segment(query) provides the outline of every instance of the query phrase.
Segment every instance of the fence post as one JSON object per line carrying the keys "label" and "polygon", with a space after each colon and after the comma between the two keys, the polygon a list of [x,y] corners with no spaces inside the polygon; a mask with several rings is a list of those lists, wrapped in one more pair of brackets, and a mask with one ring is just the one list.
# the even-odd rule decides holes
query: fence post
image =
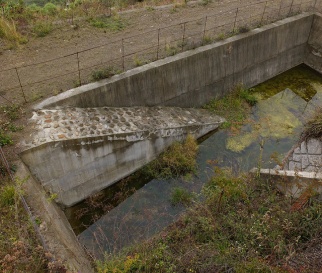
{"label": "fence post", "polygon": [[16,74],[19,82],[20,86],[23,96],[25,102],[27,102],[24,91],[22,85],[19,75],[17,67],[15,67]]}
{"label": "fence post", "polygon": [[183,31],[182,42],[182,46],[181,47],[183,48],[181,48],[183,52],[185,39],[185,34],[186,22],[184,22],[183,25]]}
{"label": "fence post", "polygon": [[75,53],[77,54],[77,58],[78,68],[78,73],[79,81],[79,85],[82,85],[81,77],[80,66],[79,56],[79,52]]}
{"label": "fence post", "polygon": [[314,11],[316,8],[317,0],[315,0],[315,2],[313,7]]}
{"label": "fence post", "polygon": [[125,63],[124,56],[125,58],[124,54],[125,56],[124,51],[124,39],[122,38],[121,50],[122,54],[122,68],[124,73],[125,69]]}
{"label": "fence post", "polygon": [[280,3],[280,5],[278,15],[278,20],[280,18],[280,14],[282,6],[282,1],[284,0],[281,0]]}
{"label": "fence post", "polygon": [[265,5],[261,19],[260,24],[261,26],[263,23],[264,15],[266,11],[267,6],[267,2],[266,0]]}
{"label": "fence post", "polygon": [[205,36],[207,23],[207,17],[206,15],[205,20],[203,32],[202,43],[204,43]]}
{"label": "fence post", "polygon": [[160,27],[158,30],[158,38],[157,53],[157,61],[159,59],[159,55],[160,41]]}
{"label": "fence post", "polygon": [[237,19],[239,8],[237,8],[236,11],[235,20],[234,20],[233,33],[235,30]]}
{"label": "fence post", "polygon": [[290,6],[289,12],[287,16],[289,17],[291,13],[294,1],[295,0],[292,0],[292,2]]}

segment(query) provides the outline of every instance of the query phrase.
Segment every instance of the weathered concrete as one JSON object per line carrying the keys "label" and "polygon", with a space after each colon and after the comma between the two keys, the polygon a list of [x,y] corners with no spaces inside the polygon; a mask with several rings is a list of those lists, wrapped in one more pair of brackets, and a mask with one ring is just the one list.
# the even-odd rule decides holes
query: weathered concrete
{"label": "weathered concrete", "polygon": [[276,187],[284,194],[288,196],[293,198],[297,198],[301,196],[306,190],[310,189],[312,192],[322,194],[322,173],[306,172],[290,170],[266,169],[259,169],[255,168],[250,171],[255,174],[260,174],[261,178],[266,179],[269,181],[273,182]]}
{"label": "weathered concrete", "polygon": [[120,109],[120,108],[105,108],[99,109],[95,108],[87,109],[72,108],[59,110],[45,110],[36,112],[32,120],[34,129],[34,133],[22,145],[25,150],[20,154],[23,161],[28,167],[33,175],[44,187],[47,191],[59,195],[56,201],[66,206],[70,206],[103,189],[135,171],[153,159],[161,152],[175,141],[182,141],[189,134],[197,138],[217,128],[225,119],[209,114],[206,110],[196,109],[186,109],[162,107],[145,108],[141,107]]}
{"label": "weathered concrete", "polygon": [[317,13],[314,17],[314,19],[311,30],[310,35],[308,42],[308,50],[306,58],[305,63],[321,73],[322,73],[322,15]]}
{"label": "weathered concrete", "polygon": [[18,170],[15,176],[20,178],[26,179],[22,186],[25,193],[26,193],[25,197],[29,206],[31,206],[33,215],[42,221],[39,228],[40,232],[44,238],[46,244],[49,248],[50,252],[55,260],[59,260],[68,268],[67,272],[74,273],[78,272],[93,273],[94,271],[88,257],[77,239],[63,211],[52,201],[50,201],[38,181],[34,180],[28,169],[22,163],[18,165]]}
{"label": "weathered concrete", "polygon": [[[166,106],[193,107],[199,106],[214,98],[221,97],[238,83],[243,83],[247,88],[262,82],[305,61],[307,54],[307,42],[310,36],[312,43],[320,37],[314,32],[310,35],[313,19],[320,15],[302,14],[251,31],[247,33],[238,35],[217,43],[205,46],[154,62],[115,76],[109,79],[90,84],[73,89],[46,100],[35,107],[38,109],[59,106],[93,107],[111,106],[115,107],[168,105]],[[319,25],[320,19],[315,19],[314,22]]]}
{"label": "weathered concrete", "polygon": [[322,145],[321,140],[317,139],[309,139],[308,141],[304,141],[297,147],[293,150],[289,156],[285,161],[284,168],[286,170],[303,171],[317,173],[322,173]]}

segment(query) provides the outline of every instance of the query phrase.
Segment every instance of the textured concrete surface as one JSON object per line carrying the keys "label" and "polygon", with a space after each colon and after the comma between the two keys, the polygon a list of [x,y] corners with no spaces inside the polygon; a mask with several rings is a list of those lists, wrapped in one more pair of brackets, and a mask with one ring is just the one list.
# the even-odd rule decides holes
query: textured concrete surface
{"label": "textured concrete surface", "polygon": [[321,73],[322,73],[322,15],[317,13],[314,17],[309,39],[308,42],[308,46],[307,48],[308,50],[306,58],[305,63]]}
{"label": "textured concrete surface", "polygon": [[86,85],[70,90],[44,101],[35,107],[38,109],[59,106],[90,107],[96,107],[111,106],[116,107],[165,105],[169,106],[194,107],[202,105],[211,99],[221,97],[237,84],[242,83],[247,87],[251,87],[293,67],[304,62],[307,51],[307,46],[314,15],[310,14],[301,14],[230,38],[220,42],[195,49],[142,66],[108,79]]}
{"label": "textured concrete surface", "polygon": [[[220,120],[218,117],[209,114],[206,110],[196,109],[187,109],[164,107],[143,107],[121,108],[104,107],[102,108],[68,108],[48,110],[40,110],[36,111],[31,119],[31,126],[34,132],[22,142],[23,149],[34,147],[47,142],[57,141],[90,137],[109,136],[108,140],[120,140],[135,141],[142,140],[144,132],[150,134],[160,130],[162,137],[170,136],[172,130],[176,130],[176,128],[182,128],[193,125],[204,125],[216,123]],[[143,137],[148,139],[148,136]]]}
{"label": "textured concrete surface", "polygon": [[311,139],[307,141],[303,141],[299,147],[295,148],[291,154],[286,160],[284,167],[287,170],[304,171],[316,173],[322,173],[322,144],[320,139]]}
{"label": "textured concrete surface", "polygon": [[20,155],[23,161],[28,167],[32,174],[44,187],[47,192],[57,194],[56,201],[65,206],[70,206],[103,189],[135,171],[152,160],[175,141],[183,141],[189,133],[197,138],[217,128],[225,120],[204,110],[198,109],[187,109],[160,107],[149,108],[136,107],[132,108],[100,108],[82,109],[76,108],[48,110],[42,110],[35,113],[32,119],[32,125],[35,131],[22,145],[24,150]]}

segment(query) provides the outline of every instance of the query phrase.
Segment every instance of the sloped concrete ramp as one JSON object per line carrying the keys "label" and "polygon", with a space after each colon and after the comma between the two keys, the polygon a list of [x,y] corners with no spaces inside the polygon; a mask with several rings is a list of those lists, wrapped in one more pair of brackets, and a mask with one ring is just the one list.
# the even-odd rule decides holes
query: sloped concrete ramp
{"label": "sloped concrete ramp", "polygon": [[36,111],[31,119],[33,133],[22,143],[23,151],[19,154],[32,173],[49,193],[58,195],[56,201],[64,206],[71,206],[81,201],[90,195],[101,190],[132,173],[153,159],[175,141],[183,141],[189,133],[198,138],[217,128],[225,119],[211,114],[205,110],[197,109],[185,109],[170,107],[150,107],[116,108],[104,107],[100,108],[65,108]]}

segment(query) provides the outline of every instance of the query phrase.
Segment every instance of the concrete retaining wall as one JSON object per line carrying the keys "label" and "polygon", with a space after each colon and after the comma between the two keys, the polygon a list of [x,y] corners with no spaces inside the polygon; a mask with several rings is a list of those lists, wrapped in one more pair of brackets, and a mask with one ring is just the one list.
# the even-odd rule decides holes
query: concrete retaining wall
{"label": "concrete retaining wall", "polygon": [[[148,106],[161,105],[187,107],[193,107],[202,105],[211,99],[221,97],[238,83],[243,83],[247,88],[262,82],[303,62],[308,53],[307,45],[313,20],[317,24],[316,28],[319,29],[320,19],[313,19],[318,15],[308,14],[302,14],[291,18],[288,18],[244,34],[238,35],[221,42],[205,46],[137,68],[111,78],[70,90],[41,102],[36,108],[42,108],[60,106],[91,107],[111,106],[115,107],[134,106]],[[318,37],[313,30],[310,41],[315,41]]]}
{"label": "concrete retaining wall", "polygon": [[126,138],[127,134],[112,136],[104,136],[66,140],[62,141],[49,142],[25,151],[20,154],[23,161],[28,167],[33,175],[43,186],[47,192],[57,194],[56,202],[68,207],[74,205],[92,194],[105,188],[135,171],[154,159],[160,153],[175,141],[183,141],[189,133],[198,138],[218,127],[222,121],[218,121],[218,123],[196,126],[193,125],[180,128],[160,130],[154,133],[149,132],[145,132],[139,137],[143,140],[127,141]]}
{"label": "concrete retaining wall", "polygon": [[311,29],[310,36],[308,42],[308,50],[306,58],[305,63],[321,73],[322,73],[322,15],[317,13],[314,17],[313,24]]}

